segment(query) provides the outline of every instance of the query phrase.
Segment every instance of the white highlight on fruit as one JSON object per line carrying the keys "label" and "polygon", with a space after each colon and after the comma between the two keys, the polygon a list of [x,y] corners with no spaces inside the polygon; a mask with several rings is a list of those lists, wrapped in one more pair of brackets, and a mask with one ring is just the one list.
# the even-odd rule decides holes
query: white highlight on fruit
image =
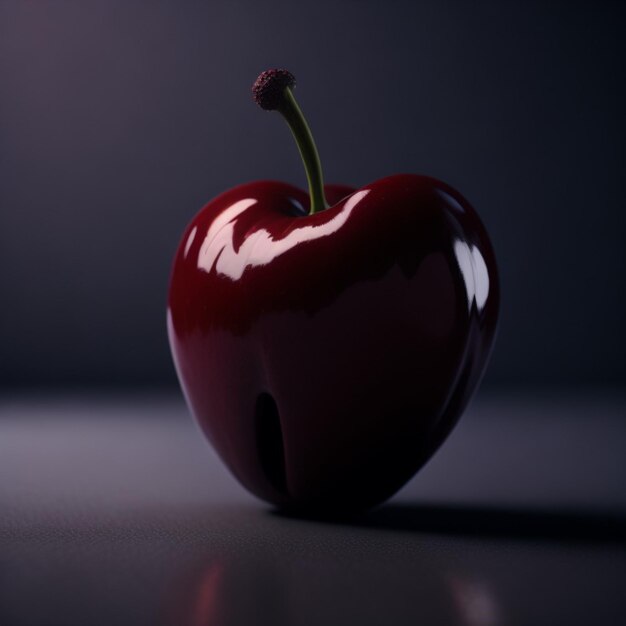
{"label": "white highlight on fruit", "polygon": [[184,253],[183,257],[186,258],[188,254],[190,248],[194,240],[197,233],[197,226],[194,226],[187,239],[184,250]]}
{"label": "white highlight on fruit", "polygon": [[370,191],[366,189],[355,193],[346,202],[339,213],[327,222],[317,225],[307,225],[294,229],[281,239],[273,239],[271,234],[263,228],[250,234],[236,252],[233,243],[234,222],[237,216],[257,202],[254,198],[241,200],[225,210],[211,225],[198,255],[198,268],[211,272],[214,266],[217,272],[237,281],[241,277],[246,268],[265,265],[297,245],[327,236],[337,231],[345,224],[354,208]]}
{"label": "white highlight on fruit", "polygon": [[212,223],[203,242],[198,255],[197,267],[208,272],[211,271],[219,255],[229,244],[232,250],[232,236],[234,228],[233,222],[237,216],[253,205],[257,203],[257,199],[247,198],[238,201],[222,212]]}
{"label": "white highlight on fruit", "polygon": [[454,250],[464,281],[468,298],[468,308],[470,309],[474,300],[480,313],[483,309],[488,297],[490,284],[488,270],[483,257],[479,249],[473,245],[471,247],[465,242],[457,239],[454,244]]}

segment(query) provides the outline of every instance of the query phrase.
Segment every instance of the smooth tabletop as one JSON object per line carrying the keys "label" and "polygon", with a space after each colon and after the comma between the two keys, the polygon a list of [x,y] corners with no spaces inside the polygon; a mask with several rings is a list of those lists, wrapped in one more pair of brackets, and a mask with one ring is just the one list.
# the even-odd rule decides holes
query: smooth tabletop
{"label": "smooth tabletop", "polygon": [[135,625],[344,624],[577,625],[626,623],[626,396],[613,392],[565,394],[512,391],[478,396],[448,441],[428,464],[391,502],[358,519],[336,522],[287,518],[247,494],[226,471],[191,420],[180,397],[162,394],[49,396],[33,394],[0,398],[0,625]]}

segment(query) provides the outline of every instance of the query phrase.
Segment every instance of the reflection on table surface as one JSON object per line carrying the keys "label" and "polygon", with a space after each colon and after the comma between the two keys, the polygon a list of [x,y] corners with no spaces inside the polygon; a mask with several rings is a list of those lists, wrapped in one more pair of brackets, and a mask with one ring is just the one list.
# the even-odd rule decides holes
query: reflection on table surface
{"label": "reflection on table surface", "polygon": [[427,468],[392,503],[355,520],[302,520],[283,516],[245,495],[208,450],[177,400],[142,398],[96,401],[92,398],[46,401],[7,399],[0,402],[0,624],[161,624],[205,626],[221,624],[456,624],[488,626],[494,624],[616,624],[626,610],[626,508],[620,487],[625,468],[626,425],[622,424],[626,403],[615,397],[562,399],[503,396],[477,401],[452,438]]}

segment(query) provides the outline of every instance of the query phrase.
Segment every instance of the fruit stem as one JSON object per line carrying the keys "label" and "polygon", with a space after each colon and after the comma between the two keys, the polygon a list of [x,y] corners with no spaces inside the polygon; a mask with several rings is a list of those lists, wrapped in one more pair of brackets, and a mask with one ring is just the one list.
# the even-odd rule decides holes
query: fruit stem
{"label": "fruit stem", "polygon": [[283,91],[283,95],[276,108],[283,116],[291,130],[297,144],[304,166],[308,182],[310,201],[310,207],[309,216],[328,208],[324,192],[323,176],[320,159],[311,131],[290,87],[286,86]]}
{"label": "fruit stem", "polygon": [[283,116],[289,126],[296,141],[304,166],[309,186],[310,204],[309,216],[328,208],[324,192],[322,169],[317,149],[309,127],[292,91],[296,83],[295,78],[288,70],[275,68],[264,71],[257,78],[252,88],[253,99],[264,110],[278,110]]}

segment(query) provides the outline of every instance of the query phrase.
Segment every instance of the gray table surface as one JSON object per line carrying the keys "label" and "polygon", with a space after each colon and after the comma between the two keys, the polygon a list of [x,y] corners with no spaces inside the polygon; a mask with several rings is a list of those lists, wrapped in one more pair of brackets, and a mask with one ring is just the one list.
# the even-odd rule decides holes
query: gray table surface
{"label": "gray table surface", "polygon": [[350,524],[285,518],[247,494],[228,473],[201,436],[178,396],[152,394],[125,396],[17,396],[0,398],[0,625],[100,625],[337,624],[590,625],[626,624],[626,396],[614,392],[565,394],[514,391],[478,397],[437,456],[391,502]]}

